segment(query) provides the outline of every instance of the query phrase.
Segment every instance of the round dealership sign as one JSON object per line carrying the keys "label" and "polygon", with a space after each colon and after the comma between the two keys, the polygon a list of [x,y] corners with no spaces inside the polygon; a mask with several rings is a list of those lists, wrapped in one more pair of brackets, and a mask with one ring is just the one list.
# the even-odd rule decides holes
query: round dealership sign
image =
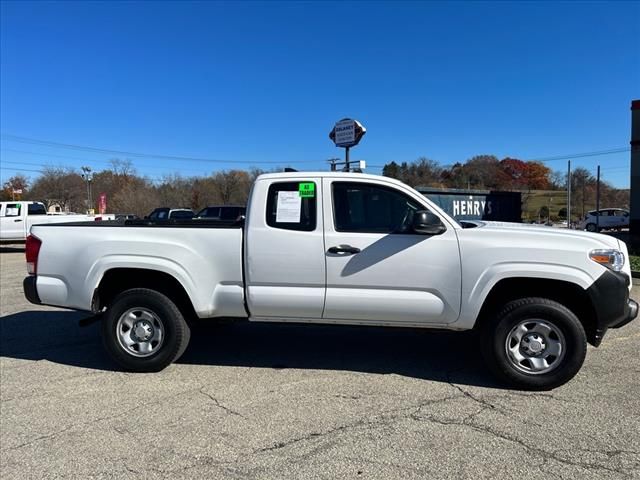
{"label": "round dealership sign", "polygon": [[334,142],[337,147],[343,147],[348,148],[357,145],[366,132],[366,129],[356,120],[346,118],[337,122],[329,134],[329,138]]}

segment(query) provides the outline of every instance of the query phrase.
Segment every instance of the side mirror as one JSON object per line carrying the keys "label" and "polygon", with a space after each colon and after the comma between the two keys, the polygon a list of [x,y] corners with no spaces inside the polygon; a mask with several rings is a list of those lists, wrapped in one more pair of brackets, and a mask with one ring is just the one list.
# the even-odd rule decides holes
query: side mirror
{"label": "side mirror", "polygon": [[427,235],[438,235],[443,233],[447,230],[445,226],[437,215],[425,210],[421,210],[414,213],[412,225],[414,232]]}

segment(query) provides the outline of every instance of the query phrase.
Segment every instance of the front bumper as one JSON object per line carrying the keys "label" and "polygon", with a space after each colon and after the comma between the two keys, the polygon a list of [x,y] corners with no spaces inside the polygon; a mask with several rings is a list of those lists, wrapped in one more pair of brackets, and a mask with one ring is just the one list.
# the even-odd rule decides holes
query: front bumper
{"label": "front bumper", "polygon": [[629,288],[630,278],[626,274],[606,270],[587,291],[595,312],[595,331],[591,342],[595,346],[599,346],[608,328],[619,328],[627,324],[636,318],[639,312],[638,303],[629,298]]}
{"label": "front bumper", "polygon": [[23,287],[25,296],[28,301],[33,304],[40,305],[42,304],[37,292],[36,280],[36,276],[27,276],[23,281]]}
{"label": "front bumper", "polygon": [[621,319],[617,322],[608,326],[611,328],[619,328],[629,323],[637,317],[638,315],[639,306],[637,302],[629,298],[625,311],[625,313]]}

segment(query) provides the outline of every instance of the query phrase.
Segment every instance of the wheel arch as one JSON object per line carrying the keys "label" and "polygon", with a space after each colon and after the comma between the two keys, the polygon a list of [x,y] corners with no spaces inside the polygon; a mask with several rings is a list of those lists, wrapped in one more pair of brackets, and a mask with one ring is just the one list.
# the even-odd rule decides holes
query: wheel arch
{"label": "wheel arch", "polygon": [[171,299],[181,311],[185,317],[195,318],[197,316],[192,302],[185,288],[180,281],[170,274],[162,271],[143,268],[123,268],[117,267],[105,271],[98,285],[94,291],[91,305],[93,312],[100,312],[109,306],[120,293],[135,288],[145,288],[157,291]]}
{"label": "wheel arch", "polygon": [[597,315],[593,304],[587,292],[578,284],[563,280],[540,278],[512,277],[499,280],[491,289],[485,299],[477,316],[474,328],[479,329],[493,318],[499,309],[509,302],[523,297],[540,297],[555,301],[565,306],[577,316],[585,330],[588,342],[593,345],[597,344]]}

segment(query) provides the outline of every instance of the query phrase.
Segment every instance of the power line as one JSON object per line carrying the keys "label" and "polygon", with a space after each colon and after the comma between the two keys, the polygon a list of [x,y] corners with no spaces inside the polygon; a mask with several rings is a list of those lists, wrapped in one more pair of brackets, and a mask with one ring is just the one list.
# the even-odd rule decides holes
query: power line
{"label": "power line", "polygon": [[554,161],[567,160],[579,158],[614,154],[617,153],[628,152],[631,150],[630,147],[621,147],[605,150],[595,151],[578,153],[547,157],[533,159],[523,160],[529,162],[543,162]]}
{"label": "power line", "polygon": [[[58,168],[65,168],[69,169],[76,170],[81,167],[65,164],[58,164],[48,163],[50,164],[28,162],[22,161],[13,161],[3,160],[2,163],[5,164],[26,165],[30,165],[43,167]],[[165,171],[169,171],[172,169],[169,167],[153,166],[144,166],[145,169],[157,169]],[[87,163],[94,164],[105,165],[112,166],[111,162],[95,161],[92,160]],[[182,171],[186,171],[187,170],[195,172],[199,172],[203,173],[201,169],[188,168],[180,167],[179,170]],[[136,165],[131,162],[131,167],[135,169]],[[105,170],[109,170],[108,168]]]}
{"label": "power line", "polygon": [[79,160],[85,162],[90,161],[85,157],[78,157],[54,154],[39,152],[28,151],[8,148],[1,148],[0,150],[8,152],[26,154],[44,156],[57,158],[61,158],[71,160]]}
{"label": "power line", "polygon": [[0,136],[6,140],[27,144],[45,146],[91,152],[96,153],[106,153],[146,158],[162,159],[178,161],[190,161],[214,163],[239,164],[272,164],[277,165],[307,163],[320,163],[320,161],[303,160],[290,162],[282,161],[278,161],[230,160],[217,159],[194,157],[145,153],[102,148],[57,142],[13,135],[5,134],[1,134]]}
{"label": "power line", "polygon": [[[238,164],[272,164],[276,165],[310,163],[323,163],[323,161],[309,160],[304,160],[289,162],[257,161],[228,160],[169,155],[155,154],[117,150],[57,142],[7,134],[0,134],[5,140],[28,144],[83,151],[95,153],[104,153],[138,157],[143,158],[162,159],[176,161],[189,161],[215,163]],[[548,162],[607,155],[621,153],[630,151],[630,147],[619,147],[609,149],[553,156],[536,158],[525,160],[527,162]],[[3,150],[40,155],[56,156],[62,158],[85,160],[78,157],[66,157],[57,155],[8,149]],[[384,168],[383,166],[371,165],[368,168]],[[144,168],[159,168],[154,166]]]}
{"label": "power line", "polygon": [[[20,168],[12,168],[10,169],[4,169],[7,170],[13,171],[28,172],[43,173],[43,170],[22,169]],[[1,167],[0,169],[1,171]]]}

